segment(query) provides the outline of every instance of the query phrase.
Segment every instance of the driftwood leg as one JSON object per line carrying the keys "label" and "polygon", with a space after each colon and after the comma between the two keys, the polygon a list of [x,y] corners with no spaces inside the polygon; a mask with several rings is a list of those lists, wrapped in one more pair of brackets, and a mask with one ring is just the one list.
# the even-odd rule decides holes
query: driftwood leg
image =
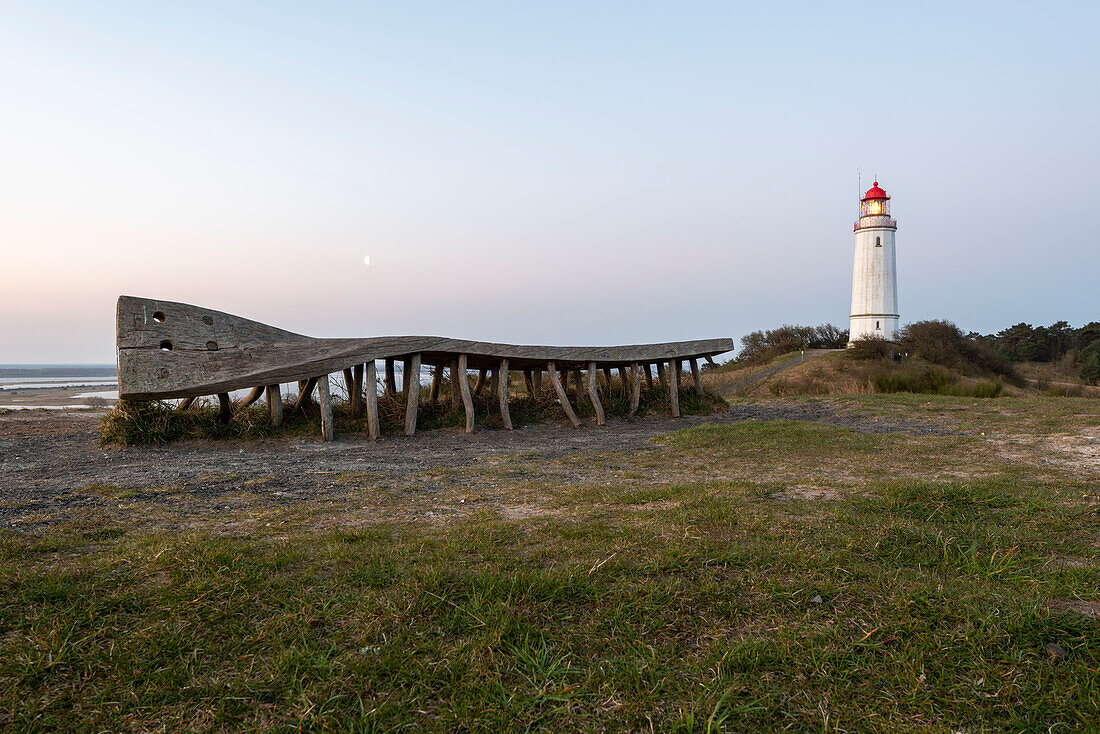
{"label": "driftwood leg", "polygon": [[666,373],[665,368],[663,363],[660,362],[656,363],[657,379],[659,386],[664,387],[667,385],[668,381],[666,377]]}
{"label": "driftwood leg", "polygon": [[473,402],[467,377],[467,355],[464,354],[459,356],[457,363],[457,373],[453,379],[457,378],[459,386],[461,398],[465,413],[466,419],[466,433],[472,433],[474,429],[474,423],[475,415]]}
{"label": "driftwood leg", "polygon": [[269,410],[270,418],[273,426],[277,427],[281,425],[283,418],[283,406],[281,388],[279,384],[266,386],[266,400]]}
{"label": "driftwood leg", "polygon": [[622,366],[618,368],[623,397],[628,397],[631,392],[631,370],[626,366]]}
{"label": "driftwood leg", "polygon": [[358,364],[353,367],[352,383],[349,389],[351,391],[350,398],[350,410],[353,417],[357,417],[361,414],[364,371],[364,364]]}
{"label": "driftwood leg", "polygon": [[525,387],[530,398],[535,398],[535,390],[532,370],[526,370],[523,372]]}
{"label": "driftwood leg", "polygon": [[411,356],[403,360],[402,391],[402,397],[407,400],[411,384],[415,381],[419,387],[419,374],[416,375],[416,379],[411,382],[410,377],[412,366],[412,358]]}
{"label": "driftwood leg", "polygon": [[443,367],[440,365],[433,366],[433,374],[429,397],[429,403],[434,404],[437,402],[442,382]]}
{"label": "driftwood leg", "polygon": [[232,405],[229,393],[218,393],[219,409],[217,416],[217,421],[220,423],[227,424],[230,420],[232,412]]}
{"label": "driftwood leg", "polygon": [[579,366],[574,373],[574,382],[576,398],[576,404],[579,411],[582,407],[584,398],[584,386],[583,371]]}
{"label": "driftwood leg", "polygon": [[316,378],[316,382],[321,416],[321,432],[323,441],[333,441],[334,435],[332,405],[330,390],[329,376],[327,374]]}
{"label": "driftwood leg", "polygon": [[632,374],[631,385],[630,406],[629,415],[634,416],[640,406],[641,377],[639,373],[639,365],[635,363],[630,366],[630,370]]}
{"label": "driftwood leg", "polygon": [[679,397],[678,371],[672,363],[670,363],[667,376],[670,401],[671,413],[674,418],[680,418]]}
{"label": "driftwood leg", "polygon": [[587,389],[589,398],[594,408],[597,424],[601,426],[605,424],[605,416],[599,396],[597,385],[597,370],[595,362],[590,362],[588,366],[587,375]]}
{"label": "driftwood leg", "polygon": [[243,401],[237,405],[237,411],[243,411],[259,400],[259,398],[265,393],[265,386],[258,386],[253,388]]}
{"label": "driftwood leg", "polygon": [[495,369],[490,370],[489,389],[491,397],[496,395],[498,391],[499,373],[499,369],[495,368]]}
{"label": "driftwood leg", "polygon": [[574,427],[581,427],[582,424],[577,415],[570,406],[567,393],[558,375],[554,362],[548,362],[548,375],[555,392],[567,417]]}
{"label": "driftwood leg", "polygon": [[395,359],[390,358],[385,359],[385,393],[391,395],[396,395]]}
{"label": "driftwood leg", "polygon": [[[456,409],[461,402],[461,392],[459,382],[458,360],[452,360],[450,367],[451,405],[452,410]],[[460,378],[465,379],[464,372]]]}
{"label": "driftwood leg", "polygon": [[508,403],[509,360],[502,359],[498,370],[497,385],[497,395],[502,419],[504,426],[507,430],[512,430],[513,426],[511,421]]}
{"label": "driftwood leg", "polygon": [[317,378],[311,378],[305,381],[299,381],[299,393],[292,410],[297,411],[306,407],[311,401],[311,395],[317,383]]}
{"label": "driftwood leg", "polygon": [[406,394],[405,434],[411,436],[415,434],[420,391],[419,378],[421,362],[421,354],[415,354],[405,361],[405,375],[403,379],[403,389]]}
{"label": "driftwood leg", "polygon": [[651,367],[648,363],[643,366],[644,375],[647,386],[647,389],[652,390],[653,386],[653,381]]}
{"label": "driftwood leg", "polygon": [[700,369],[697,358],[691,358],[690,364],[693,375],[694,384],[696,393],[701,397],[704,393],[704,389]]}
{"label": "driftwood leg", "polygon": [[542,385],[542,369],[534,370],[533,379],[533,387],[535,395],[541,393]]}
{"label": "driftwood leg", "polygon": [[368,421],[368,431],[370,439],[377,440],[380,436],[380,424],[377,397],[377,378],[375,361],[372,360],[365,365],[365,373],[364,380],[366,409]]}
{"label": "driftwood leg", "polygon": [[348,400],[350,406],[351,397],[353,393],[354,385],[353,387],[354,379],[352,368],[344,368],[342,372],[347,393]]}
{"label": "driftwood leg", "polygon": [[479,396],[485,387],[487,374],[487,370],[483,369],[479,371],[477,381],[474,388],[474,396]]}
{"label": "driftwood leg", "polygon": [[705,358],[708,364],[713,367],[717,366],[715,362],[712,357],[713,356],[707,355],[706,354]]}
{"label": "driftwood leg", "polygon": [[612,373],[611,368],[605,366],[602,370],[603,372],[606,390],[610,393],[612,389]]}

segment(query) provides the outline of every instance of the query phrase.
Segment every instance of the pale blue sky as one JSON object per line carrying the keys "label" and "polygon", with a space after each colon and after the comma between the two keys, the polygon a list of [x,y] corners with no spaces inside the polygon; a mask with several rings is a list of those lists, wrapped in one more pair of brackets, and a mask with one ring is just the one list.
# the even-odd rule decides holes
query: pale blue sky
{"label": "pale blue sky", "polygon": [[901,321],[943,317],[982,332],[1016,323],[1100,320],[1100,257],[1094,221],[1100,190],[1098,3],[1011,4],[554,3],[0,3],[0,363],[112,361],[114,299],[121,293],[197,303],[317,336],[434,334],[502,341],[587,344],[730,336],[787,322],[847,324],[858,166],[895,196]]}

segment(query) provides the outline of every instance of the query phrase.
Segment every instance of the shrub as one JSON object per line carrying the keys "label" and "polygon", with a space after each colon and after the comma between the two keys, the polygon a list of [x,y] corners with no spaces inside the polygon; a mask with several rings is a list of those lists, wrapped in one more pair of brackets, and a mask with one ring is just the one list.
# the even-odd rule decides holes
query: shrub
{"label": "shrub", "polygon": [[766,331],[755,331],[741,338],[742,348],[737,358],[737,362],[761,361],[791,352],[808,349],[840,349],[846,346],[849,332],[831,324],[825,324],[817,326],[806,326],[786,325]]}
{"label": "shrub", "polygon": [[893,357],[896,349],[895,345],[881,336],[869,335],[864,335],[851,343],[846,354],[853,359],[869,360],[873,359],[886,360]]}
{"label": "shrub", "polygon": [[914,322],[905,326],[901,332],[901,346],[911,356],[915,356],[937,365],[954,369],[970,375],[999,375],[1014,380],[1018,380],[1015,370],[1007,358],[986,345],[966,336],[952,323],[940,320]]}
{"label": "shrub", "polygon": [[963,397],[990,398],[999,396],[1003,390],[1004,385],[1001,379],[981,381],[972,386],[960,384],[956,376],[939,367],[927,366],[903,371],[879,373],[871,377],[871,381],[876,391],[884,393],[896,393],[901,392],[935,394]]}

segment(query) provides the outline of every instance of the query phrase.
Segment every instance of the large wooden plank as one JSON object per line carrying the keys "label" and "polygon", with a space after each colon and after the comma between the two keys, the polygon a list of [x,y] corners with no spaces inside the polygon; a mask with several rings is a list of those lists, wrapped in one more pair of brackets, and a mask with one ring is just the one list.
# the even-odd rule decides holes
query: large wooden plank
{"label": "large wooden plank", "polygon": [[411,436],[415,434],[420,392],[419,378],[421,363],[421,356],[418,352],[405,361],[405,373],[403,377],[403,389],[406,394],[405,434]]}
{"label": "large wooden plank", "polygon": [[[392,372],[392,361],[414,353],[422,354],[422,364],[448,364],[459,354],[466,354],[469,369],[491,369],[506,357],[513,369],[537,369],[554,360],[559,370],[573,370],[594,360],[600,368],[635,362],[666,362],[675,358],[700,358],[733,350],[732,339],[717,339],[635,345],[584,347],[500,344],[426,336],[394,336],[357,339],[319,339],[296,334],[221,312],[181,303],[123,296],[118,299],[117,334],[120,397],[135,399],[161,399],[195,397],[263,385],[299,381],[377,359],[387,360],[387,373]],[[391,374],[387,374],[386,390],[397,391]]]}
{"label": "large wooden plank", "polygon": [[567,417],[574,427],[580,427],[582,423],[570,405],[566,390],[559,378],[555,363],[552,361],[547,364],[548,375],[554,390]]}
{"label": "large wooden plank", "polygon": [[380,421],[377,397],[377,373],[375,360],[365,363],[364,388],[366,409],[368,421],[368,432],[370,439],[375,440],[380,439]]}
{"label": "large wooden plank", "polygon": [[316,382],[321,415],[321,429],[323,441],[332,441],[334,437],[334,433],[332,403],[330,389],[329,376],[326,374],[316,378]]}
{"label": "large wooden plank", "polygon": [[597,425],[601,426],[605,424],[605,416],[601,401],[599,396],[597,382],[597,367],[595,362],[590,362],[587,371],[587,388],[588,396],[594,408]]}
{"label": "large wooden plank", "polygon": [[473,402],[467,377],[467,355],[463,354],[457,358],[457,377],[466,419],[466,424],[465,429],[466,433],[472,433],[474,430],[475,414]]}

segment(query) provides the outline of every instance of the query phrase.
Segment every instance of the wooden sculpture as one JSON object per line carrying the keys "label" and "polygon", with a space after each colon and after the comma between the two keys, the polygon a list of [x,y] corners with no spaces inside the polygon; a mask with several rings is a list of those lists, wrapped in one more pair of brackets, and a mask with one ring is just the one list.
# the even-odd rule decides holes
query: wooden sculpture
{"label": "wooden sculpture", "polygon": [[508,371],[522,371],[528,390],[538,390],[545,370],[571,424],[582,425],[571,406],[561,375],[575,374],[578,403],[584,382],[599,425],[605,420],[596,385],[598,371],[616,368],[630,385],[631,413],[638,409],[642,371],[651,383],[650,365],[656,365],[662,382],[669,388],[672,415],[679,417],[678,380],[683,361],[690,361],[696,391],[702,391],[698,360],[734,349],[730,338],[652,344],[602,347],[569,347],[513,345],[424,336],[356,338],[312,338],[236,316],[183,303],[123,296],[117,302],[117,341],[119,394],[121,399],[184,399],[186,403],[200,396],[218,395],[221,417],[227,421],[231,410],[230,391],[252,388],[244,404],[251,404],[265,394],[274,424],[282,422],[281,383],[298,383],[299,406],[317,392],[325,441],[333,438],[329,374],[344,372],[353,409],[365,404],[371,438],[379,437],[376,360],[386,360],[385,391],[395,394],[394,361],[403,360],[407,435],[415,434],[421,364],[434,367],[434,384],[446,368],[450,372],[453,396],[464,405],[467,433],[474,429],[474,411],[469,382],[464,378],[468,370],[479,370],[478,392],[489,374],[505,427],[512,428],[508,407]]}

